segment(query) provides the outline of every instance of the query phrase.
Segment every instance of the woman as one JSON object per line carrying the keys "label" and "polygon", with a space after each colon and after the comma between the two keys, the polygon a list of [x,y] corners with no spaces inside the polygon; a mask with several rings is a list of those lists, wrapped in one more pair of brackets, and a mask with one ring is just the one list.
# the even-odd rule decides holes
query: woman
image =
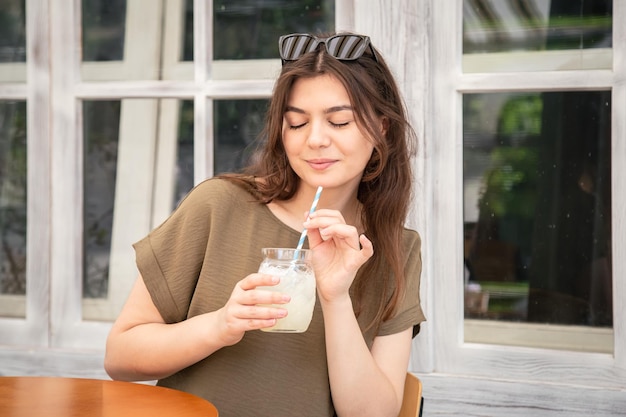
{"label": "woman", "polygon": [[[420,240],[417,233],[404,228],[411,188],[410,151],[413,137],[396,83],[384,61],[365,36],[347,33],[321,38],[300,34],[283,36],[278,43],[284,66],[274,88],[259,158],[244,173],[219,176],[197,185],[163,224],[134,245],[140,274],[127,301],[107,340],[105,366],[112,379],[157,380],[160,385],[191,392],[214,402],[222,417],[263,416],[397,416],[402,400],[404,380],[409,358],[412,329],[425,319],[419,304]],[[302,228],[307,228],[308,246],[312,250],[318,297],[312,323],[306,332],[298,334],[275,334],[260,331],[286,315],[285,309],[260,306],[288,303],[288,296],[256,288],[277,283],[274,277],[257,273],[263,247],[295,247]],[[324,187],[317,210],[309,216],[307,212],[318,186]]]}

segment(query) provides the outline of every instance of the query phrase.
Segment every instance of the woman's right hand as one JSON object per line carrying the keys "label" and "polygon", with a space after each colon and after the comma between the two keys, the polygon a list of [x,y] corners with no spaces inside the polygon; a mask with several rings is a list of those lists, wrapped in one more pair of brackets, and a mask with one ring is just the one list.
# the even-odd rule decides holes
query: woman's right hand
{"label": "woman's right hand", "polygon": [[286,316],[286,309],[264,306],[268,304],[286,304],[289,300],[288,296],[257,287],[277,285],[277,278],[264,274],[253,273],[244,278],[236,284],[229,299],[221,309],[194,316],[179,322],[167,324],[154,304],[141,275],[137,279],[129,297],[108,336],[105,357],[105,369],[113,379],[132,381],[162,379],[203,359],[225,346],[235,344],[241,340],[246,331],[259,329],[273,326],[277,319]]}
{"label": "woman's right hand", "polygon": [[286,309],[268,306],[270,304],[287,304],[290,300],[289,295],[257,287],[278,285],[279,278],[271,275],[255,273],[249,275],[237,283],[224,307],[217,311],[220,330],[221,340],[225,346],[234,345],[242,339],[246,331],[271,327],[276,324],[276,320],[284,317],[288,314]]}

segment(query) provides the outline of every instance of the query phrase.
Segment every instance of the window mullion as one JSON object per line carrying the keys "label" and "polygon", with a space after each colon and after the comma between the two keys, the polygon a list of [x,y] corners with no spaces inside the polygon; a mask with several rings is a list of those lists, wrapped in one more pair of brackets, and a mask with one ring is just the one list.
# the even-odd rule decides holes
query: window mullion
{"label": "window mullion", "polygon": [[[613,61],[614,81],[612,93],[612,142],[611,146],[612,186],[612,232],[613,302],[614,354],[616,366],[622,369],[626,369],[626,262],[621,254],[626,253],[626,223],[623,219],[626,215],[626,121],[625,115],[626,111],[626,26],[622,23],[613,23]],[[626,2],[620,1],[613,1],[613,14],[614,22],[626,22]]]}
{"label": "window mullion", "polygon": [[27,78],[28,82],[27,109],[27,184],[27,262],[26,317],[33,334],[28,342],[48,345],[50,291],[50,209],[51,205],[50,160],[50,108],[51,102],[50,93],[49,54],[48,43],[50,23],[49,18],[49,3],[35,0],[28,0],[27,5],[26,23],[27,29]]}

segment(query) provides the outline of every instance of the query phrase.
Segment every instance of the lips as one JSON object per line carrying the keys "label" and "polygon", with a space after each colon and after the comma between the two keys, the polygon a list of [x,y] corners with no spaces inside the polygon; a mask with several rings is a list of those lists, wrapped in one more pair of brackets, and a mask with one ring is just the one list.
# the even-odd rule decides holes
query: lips
{"label": "lips", "polygon": [[312,160],[307,160],[307,162],[311,168],[312,168],[316,170],[324,170],[328,168],[333,165],[336,161],[337,160],[331,159],[310,159]]}

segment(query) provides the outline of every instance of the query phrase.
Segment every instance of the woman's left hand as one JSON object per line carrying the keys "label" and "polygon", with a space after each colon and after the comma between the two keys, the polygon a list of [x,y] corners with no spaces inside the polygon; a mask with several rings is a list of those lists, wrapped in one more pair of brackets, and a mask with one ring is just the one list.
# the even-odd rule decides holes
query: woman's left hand
{"label": "woman's left hand", "polygon": [[347,295],[358,270],[373,254],[373,247],[371,241],[364,235],[359,235],[357,228],[347,224],[339,210],[321,209],[309,215],[308,219],[304,224],[308,231],[309,246],[313,251],[313,262],[316,278],[318,294],[325,301],[331,301],[337,298]]}

